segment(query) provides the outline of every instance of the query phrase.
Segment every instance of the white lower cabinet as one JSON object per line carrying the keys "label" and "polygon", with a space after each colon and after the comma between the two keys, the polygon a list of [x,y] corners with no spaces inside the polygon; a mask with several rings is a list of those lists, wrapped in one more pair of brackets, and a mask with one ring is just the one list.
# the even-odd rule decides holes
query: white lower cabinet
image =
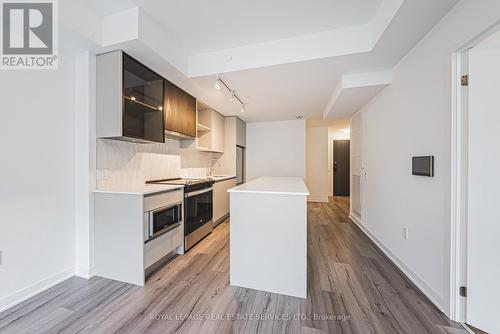
{"label": "white lower cabinet", "polygon": [[148,268],[155,263],[161,259],[167,254],[172,251],[177,249],[183,244],[182,235],[182,230],[180,226],[173,230],[166,233],[146,243],[144,247],[144,267]]}
{"label": "white lower cabinet", "polygon": [[94,195],[95,208],[94,247],[95,272],[98,276],[143,286],[145,282],[147,269],[172,252],[183,253],[184,230],[183,221],[174,229],[146,242],[149,238],[148,223],[148,213],[159,208],[183,202],[183,190],[179,189],[150,195],[139,193],[96,191]]}
{"label": "white lower cabinet", "polygon": [[223,218],[224,218],[229,214],[230,208],[230,198],[229,194],[227,190],[236,186],[236,179],[232,177],[232,179],[216,182],[213,187],[213,217],[214,225],[222,222]]}

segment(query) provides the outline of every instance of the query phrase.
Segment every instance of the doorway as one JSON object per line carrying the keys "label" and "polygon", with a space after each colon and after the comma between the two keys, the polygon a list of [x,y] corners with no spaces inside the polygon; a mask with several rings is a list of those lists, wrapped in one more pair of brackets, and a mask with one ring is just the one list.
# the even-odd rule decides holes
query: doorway
{"label": "doorway", "polygon": [[333,143],[333,196],[350,196],[350,140],[334,140]]}

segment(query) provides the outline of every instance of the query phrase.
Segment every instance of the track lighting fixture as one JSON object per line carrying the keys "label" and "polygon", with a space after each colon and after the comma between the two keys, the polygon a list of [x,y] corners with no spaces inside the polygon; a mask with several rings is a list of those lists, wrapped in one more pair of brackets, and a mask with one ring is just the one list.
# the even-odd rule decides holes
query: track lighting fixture
{"label": "track lighting fixture", "polygon": [[224,87],[228,92],[228,96],[230,101],[233,102],[233,101],[237,101],[241,104],[241,108],[240,110],[243,114],[246,110],[246,106],[241,97],[237,94],[235,90],[230,87],[219,75],[218,76],[217,74],[216,79],[214,86],[215,89],[219,90]]}

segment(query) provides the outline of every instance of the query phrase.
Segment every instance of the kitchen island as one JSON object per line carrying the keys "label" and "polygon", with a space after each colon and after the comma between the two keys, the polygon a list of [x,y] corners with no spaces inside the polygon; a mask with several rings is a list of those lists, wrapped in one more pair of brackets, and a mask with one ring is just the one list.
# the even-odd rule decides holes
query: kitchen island
{"label": "kitchen island", "polygon": [[303,298],[307,298],[307,202],[308,190],[301,178],[287,177],[262,177],[228,190],[230,197],[231,224],[230,229],[230,285],[254,289]]}

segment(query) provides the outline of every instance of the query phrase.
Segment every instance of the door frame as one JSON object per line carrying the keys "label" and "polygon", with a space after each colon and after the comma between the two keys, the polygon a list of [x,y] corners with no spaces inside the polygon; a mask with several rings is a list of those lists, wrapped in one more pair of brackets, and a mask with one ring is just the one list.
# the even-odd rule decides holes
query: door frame
{"label": "door frame", "polygon": [[452,54],[452,104],[451,127],[451,200],[450,207],[451,211],[450,260],[450,319],[461,323],[467,328],[465,324],[467,320],[466,303],[466,298],[460,296],[460,286],[467,286],[467,251],[468,209],[467,205],[468,195],[468,134],[468,92],[461,87],[461,76],[468,73],[468,52],[479,43],[500,30],[500,20]]}

